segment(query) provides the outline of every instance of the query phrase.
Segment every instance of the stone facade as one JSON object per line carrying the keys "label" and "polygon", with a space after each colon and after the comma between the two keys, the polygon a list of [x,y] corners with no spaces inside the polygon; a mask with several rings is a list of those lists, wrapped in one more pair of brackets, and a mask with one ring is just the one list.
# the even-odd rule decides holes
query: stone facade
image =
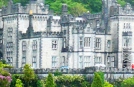
{"label": "stone facade", "polygon": [[113,67],[120,68],[125,67],[130,68],[133,63],[134,65],[134,46],[132,46],[134,36],[133,32],[134,24],[134,13],[130,4],[128,4],[124,7],[122,7],[118,4],[116,0],[102,0],[103,5],[101,13],[94,14],[86,13],[78,17],[74,17],[68,13],[67,5],[65,4],[62,5],[62,13],[60,16],[54,15],[49,11],[49,5],[44,5],[44,0],[34,0],[25,6],[21,6],[21,4],[13,4],[11,0],[10,0],[7,7],[3,7],[0,11],[0,32],[4,31],[3,34],[0,34],[3,38],[1,49],[0,51],[3,53],[3,58],[10,64],[17,68],[23,67],[25,63],[31,64],[33,68],[83,68],[93,66],[97,64],[104,64],[108,67]]}

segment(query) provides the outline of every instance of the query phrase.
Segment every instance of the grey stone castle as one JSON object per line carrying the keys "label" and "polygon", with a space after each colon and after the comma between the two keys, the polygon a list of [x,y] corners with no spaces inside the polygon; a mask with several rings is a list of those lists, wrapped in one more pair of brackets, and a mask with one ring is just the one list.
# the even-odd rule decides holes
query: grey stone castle
{"label": "grey stone castle", "polygon": [[80,68],[82,69],[86,67],[94,66],[97,64],[104,64],[108,67],[125,68],[125,67],[130,68],[134,63],[134,47],[132,44],[134,41],[134,27],[134,12],[130,4],[126,4],[126,6],[122,7],[118,4],[116,0],[102,0],[103,5],[102,6],[102,12],[97,14],[86,13],[78,17],[74,17],[68,13],[67,5],[65,4],[62,5],[62,14],[59,16],[52,14],[49,9],[49,5],[44,5],[44,0],[34,0],[25,6],[21,6],[21,4],[13,4],[12,0],[10,0],[7,7],[3,7],[0,11],[0,56],[6,60],[9,64],[17,68],[23,67],[26,63],[30,64],[34,68]]}

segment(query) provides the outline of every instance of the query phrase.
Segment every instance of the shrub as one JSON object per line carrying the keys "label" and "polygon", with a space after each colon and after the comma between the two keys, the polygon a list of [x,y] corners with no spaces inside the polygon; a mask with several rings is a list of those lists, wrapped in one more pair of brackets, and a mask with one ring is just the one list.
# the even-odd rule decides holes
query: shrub
{"label": "shrub", "polygon": [[113,85],[106,81],[104,83],[104,87],[113,87]]}
{"label": "shrub", "polygon": [[25,87],[29,87],[29,85],[32,79],[33,80],[34,80],[36,76],[33,69],[32,69],[30,65],[26,64],[24,67],[23,73],[24,71],[24,77],[23,78],[25,82]]}
{"label": "shrub", "polygon": [[19,79],[17,79],[16,82],[15,87],[23,87],[23,84],[21,80]]}
{"label": "shrub", "polygon": [[82,85],[89,85],[87,81],[85,81],[84,77],[79,75],[73,75],[75,76],[69,75],[63,75],[61,76],[55,76],[55,80],[57,87],[64,87],[62,86],[71,87],[85,87]]}
{"label": "shrub", "polygon": [[57,70],[56,71],[54,74],[54,76],[61,76],[63,74]]}
{"label": "shrub", "polygon": [[46,81],[45,87],[55,87],[55,83],[53,77],[51,73],[49,73],[47,78]]}
{"label": "shrub", "polygon": [[37,87],[43,87],[44,84],[43,83],[41,80],[38,80],[37,83]]}
{"label": "shrub", "polygon": [[121,82],[121,87],[134,87],[134,77],[133,77],[123,80],[122,84]]}
{"label": "shrub", "polygon": [[10,73],[3,69],[3,65],[4,65],[1,61],[0,64],[0,86],[3,87],[9,87],[12,80],[11,77]]}
{"label": "shrub", "polygon": [[96,71],[94,74],[94,78],[92,83],[91,86],[92,87],[103,87],[103,85],[102,80],[100,76]]}

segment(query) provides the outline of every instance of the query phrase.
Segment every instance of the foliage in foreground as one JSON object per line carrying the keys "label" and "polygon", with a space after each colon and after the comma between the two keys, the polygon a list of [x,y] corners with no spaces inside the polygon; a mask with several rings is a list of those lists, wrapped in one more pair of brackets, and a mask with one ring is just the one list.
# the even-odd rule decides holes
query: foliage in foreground
{"label": "foliage in foreground", "polygon": [[106,81],[104,83],[104,87],[113,87],[113,85]]}
{"label": "foliage in foreground", "polygon": [[35,75],[34,71],[31,67],[30,65],[26,64],[24,67],[24,71],[23,69],[24,74],[24,78],[23,78],[25,81],[27,87],[28,87],[32,79],[33,80],[34,80],[36,76]]}
{"label": "foliage in foreground", "polygon": [[0,63],[0,86],[3,87],[9,87],[12,80],[11,77],[10,73],[5,70],[3,69],[5,68],[3,68],[5,64],[4,65],[1,61]]}
{"label": "foliage in foreground", "polygon": [[19,78],[18,80],[17,78],[15,87],[23,87],[23,84],[21,80]]}
{"label": "foliage in foreground", "polygon": [[94,73],[94,77],[91,87],[103,87],[103,83],[100,75],[96,72]]}
{"label": "foliage in foreground", "polygon": [[123,80],[122,84],[121,82],[121,87],[134,87],[134,77],[133,77]]}
{"label": "foliage in foreground", "polygon": [[46,81],[45,87],[55,87],[56,85],[54,81],[53,76],[51,73],[49,73],[47,78]]}
{"label": "foliage in foreground", "polygon": [[83,76],[79,75],[63,75],[59,76],[55,76],[55,80],[57,87],[64,87],[62,86],[71,87],[87,87],[85,86],[89,87],[90,87],[90,86],[89,82],[86,81]]}

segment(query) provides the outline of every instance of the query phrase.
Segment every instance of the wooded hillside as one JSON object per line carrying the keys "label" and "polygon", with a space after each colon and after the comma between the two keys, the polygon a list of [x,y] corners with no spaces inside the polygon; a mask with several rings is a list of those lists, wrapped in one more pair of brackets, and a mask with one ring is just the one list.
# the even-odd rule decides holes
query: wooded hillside
{"label": "wooded hillside", "polygon": [[[77,16],[85,12],[96,13],[101,12],[102,2],[101,0],[45,0],[45,4],[46,4],[50,5],[50,9],[54,11],[55,14],[60,14],[61,10],[62,3],[66,3],[68,5],[69,13],[73,14],[73,15]],[[134,0],[117,0],[120,5],[121,3],[121,6],[124,6],[126,3],[127,2],[133,5],[131,6],[134,6]],[[14,3],[21,3],[23,5],[27,4],[30,0],[13,0]],[[0,7],[5,6],[6,6],[9,0],[0,0]]]}

